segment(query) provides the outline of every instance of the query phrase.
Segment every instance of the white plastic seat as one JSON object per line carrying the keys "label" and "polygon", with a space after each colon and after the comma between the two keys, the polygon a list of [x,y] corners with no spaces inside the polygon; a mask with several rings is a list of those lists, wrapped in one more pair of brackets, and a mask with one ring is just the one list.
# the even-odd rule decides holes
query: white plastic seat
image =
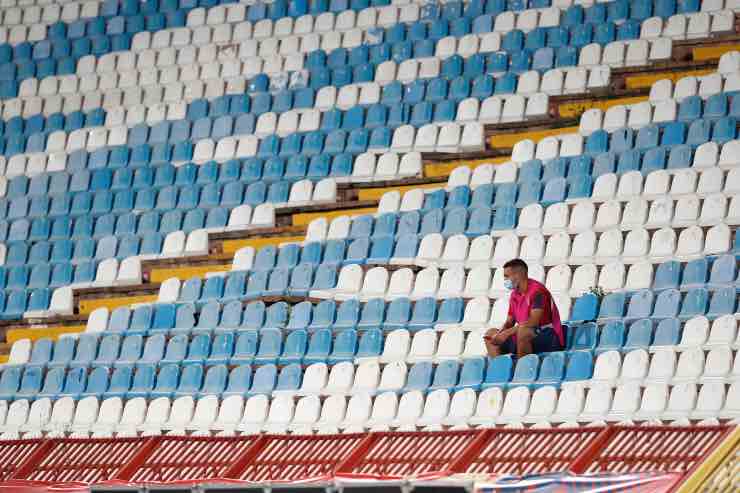
{"label": "white plastic seat", "polygon": [[409,297],[413,289],[414,281],[414,276],[413,271],[409,268],[402,268],[394,271],[391,275],[386,295],[386,299],[390,300]]}
{"label": "white plastic seat", "polygon": [[523,421],[526,423],[536,423],[544,420],[548,420],[554,411],[555,412],[558,400],[558,393],[556,388],[551,386],[546,386],[537,389],[532,393],[529,411],[524,417]]}
{"label": "white plastic seat", "polygon": [[490,264],[490,260],[492,256],[494,247],[494,240],[491,236],[486,235],[477,237],[471,242],[467,260],[466,261],[466,267],[471,268],[481,266],[487,268]]}
{"label": "white plastic seat", "polygon": [[462,296],[465,282],[465,273],[464,269],[461,265],[451,267],[446,270],[442,271],[439,288],[435,296],[440,299],[455,298]]}
{"label": "white plastic seat", "polygon": [[462,293],[465,298],[474,298],[478,296],[483,296],[487,295],[491,284],[491,270],[485,266],[476,266],[469,271],[465,281],[465,286]]}
{"label": "white plastic seat", "polygon": [[328,378],[326,385],[323,390],[322,393],[326,395],[339,394],[345,395],[353,385],[355,373],[355,365],[351,362],[345,361],[332,366]]}
{"label": "white plastic seat", "polygon": [[315,363],[308,366],[305,370],[301,386],[296,395],[309,395],[321,393],[327,384],[329,371],[326,363]]}
{"label": "white plastic seat", "polygon": [[669,196],[664,196],[651,201],[648,216],[645,224],[647,227],[654,228],[668,227],[673,223],[674,217],[674,202]]}
{"label": "white plastic seat", "polygon": [[458,234],[448,238],[445,244],[441,259],[438,265],[443,268],[445,267],[450,268],[462,266],[468,254],[469,245],[469,241],[468,237],[462,234]]}
{"label": "white plastic seat", "polygon": [[475,414],[467,420],[470,424],[477,425],[490,426],[497,421],[501,413],[504,400],[504,396],[501,388],[497,387],[494,387],[483,390],[480,394],[476,405]]}
{"label": "white plastic seat", "polygon": [[432,329],[425,329],[415,333],[406,359],[409,363],[413,363],[421,361],[429,361],[433,359],[437,346],[437,333]]}
{"label": "white plastic seat", "polygon": [[522,421],[529,410],[530,404],[530,390],[526,387],[516,387],[507,391],[501,413],[497,421],[499,424],[503,424],[513,422]]}

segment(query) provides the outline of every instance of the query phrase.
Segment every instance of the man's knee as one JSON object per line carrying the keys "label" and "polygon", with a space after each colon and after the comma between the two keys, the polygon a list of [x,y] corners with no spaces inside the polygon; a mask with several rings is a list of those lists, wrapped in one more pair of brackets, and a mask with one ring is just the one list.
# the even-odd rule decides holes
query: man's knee
{"label": "man's knee", "polygon": [[499,345],[494,344],[490,342],[486,342],[486,346],[487,352],[489,356],[493,357],[497,356],[501,354],[501,349]]}

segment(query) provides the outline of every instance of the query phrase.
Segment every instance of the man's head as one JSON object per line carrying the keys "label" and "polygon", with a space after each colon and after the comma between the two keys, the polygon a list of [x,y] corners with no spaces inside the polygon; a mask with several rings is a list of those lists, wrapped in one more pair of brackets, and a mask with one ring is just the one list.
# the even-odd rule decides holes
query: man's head
{"label": "man's head", "polygon": [[505,283],[509,289],[518,289],[524,286],[528,277],[528,266],[524,261],[518,258],[515,258],[505,263],[503,267],[504,269],[504,275]]}

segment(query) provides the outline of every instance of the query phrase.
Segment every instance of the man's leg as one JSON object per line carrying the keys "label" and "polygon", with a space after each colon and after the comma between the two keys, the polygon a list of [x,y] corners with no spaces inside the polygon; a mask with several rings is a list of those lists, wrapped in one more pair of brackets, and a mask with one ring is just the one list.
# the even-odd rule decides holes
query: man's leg
{"label": "man's leg", "polygon": [[526,327],[519,327],[517,331],[517,358],[521,358],[525,356],[534,352],[533,343],[535,336],[534,330]]}
{"label": "man's leg", "polygon": [[487,349],[488,356],[493,358],[502,354],[500,346],[495,344],[489,340],[485,340],[486,349]]}
{"label": "man's leg", "polygon": [[557,351],[563,351],[564,347],[560,343],[560,341],[555,332],[550,326],[546,328],[541,328],[535,331],[535,336],[532,343],[533,351],[537,353],[541,353]]}
{"label": "man's leg", "polygon": [[502,343],[503,344],[498,345],[486,339],[484,339],[487,351],[489,357],[496,357],[504,354],[508,354],[515,353],[515,349],[511,336]]}

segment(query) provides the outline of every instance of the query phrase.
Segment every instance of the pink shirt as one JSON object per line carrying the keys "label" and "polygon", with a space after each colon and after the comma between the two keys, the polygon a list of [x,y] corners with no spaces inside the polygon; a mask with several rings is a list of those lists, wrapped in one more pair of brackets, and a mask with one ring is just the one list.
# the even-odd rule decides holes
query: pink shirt
{"label": "pink shirt", "polygon": [[561,344],[565,345],[563,330],[558,310],[548,289],[541,283],[533,279],[528,279],[527,289],[526,293],[521,293],[515,289],[511,291],[509,303],[509,310],[508,314],[513,317],[514,321],[519,324],[528,322],[532,308],[543,310],[543,314],[540,320],[540,326],[547,326],[551,324]]}

